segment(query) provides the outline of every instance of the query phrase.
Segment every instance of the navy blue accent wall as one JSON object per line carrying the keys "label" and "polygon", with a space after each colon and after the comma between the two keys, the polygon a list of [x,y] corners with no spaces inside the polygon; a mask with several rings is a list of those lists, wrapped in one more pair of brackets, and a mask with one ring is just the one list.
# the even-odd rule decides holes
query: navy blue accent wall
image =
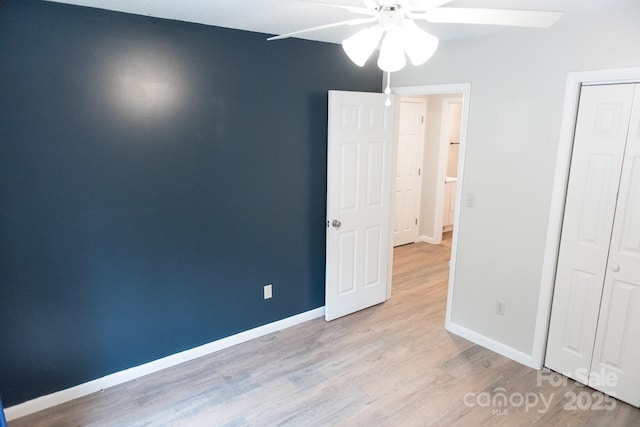
{"label": "navy blue accent wall", "polygon": [[[327,90],[380,91],[382,75],[373,65],[360,70],[349,62],[338,45],[296,40],[265,42],[265,35],[39,1],[0,0],[0,396],[9,406],[324,305]],[[264,301],[261,287],[272,282],[274,299]]]}

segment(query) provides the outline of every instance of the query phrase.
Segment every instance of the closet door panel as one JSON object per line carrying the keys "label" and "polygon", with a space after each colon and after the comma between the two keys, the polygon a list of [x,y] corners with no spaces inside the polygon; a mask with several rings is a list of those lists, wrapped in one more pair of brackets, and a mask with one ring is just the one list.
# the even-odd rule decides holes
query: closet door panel
{"label": "closet door panel", "polygon": [[586,384],[591,365],[599,311],[615,212],[616,201],[634,92],[633,85],[583,87],[581,92],[566,201],[547,348],[546,366]]}
{"label": "closet door panel", "polygon": [[613,230],[601,309],[597,330],[592,367],[591,386],[636,406],[640,406],[640,85],[635,85],[635,95],[625,153]]}

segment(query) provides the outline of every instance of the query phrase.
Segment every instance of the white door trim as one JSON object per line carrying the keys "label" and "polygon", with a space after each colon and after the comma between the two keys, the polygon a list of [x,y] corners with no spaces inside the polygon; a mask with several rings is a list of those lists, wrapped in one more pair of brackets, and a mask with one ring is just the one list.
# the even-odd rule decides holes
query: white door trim
{"label": "white door trim", "polygon": [[640,67],[630,67],[628,68],[610,69],[567,73],[567,78],[557,158],[550,206],[546,240],[543,261],[541,282],[538,301],[538,307],[531,359],[533,368],[541,369],[544,361],[550,316],[551,306],[559,247],[562,223],[574,135],[574,130],[578,109],[578,103],[581,86],[585,85],[640,82]]}
{"label": "white door trim", "polygon": [[[392,87],[392,92],[397,95],[410,96],[441,94],[462,94],[463,102],[458,167],[458,175],[456,197],[456,206],[461,208],[464,183],[464,170],[466,146],[466,139],[469,115],[469,110],[471,90],[471,83],[459,83],[457,84],[443,84],[396,87]],[[445,327],[449,330],[456,327],[452,323],[452,303],[454,291],[457,253],[457,245],[459,229],[459,221],[461,209],[457,207],[454,217],[454,223],[450,264],[450,272],[448,286],[448,293],[446,311]],[[391,281],[387,284],[389,285],[388,295],[390,295]],[[441,178],[444,186],[444,177]]]}

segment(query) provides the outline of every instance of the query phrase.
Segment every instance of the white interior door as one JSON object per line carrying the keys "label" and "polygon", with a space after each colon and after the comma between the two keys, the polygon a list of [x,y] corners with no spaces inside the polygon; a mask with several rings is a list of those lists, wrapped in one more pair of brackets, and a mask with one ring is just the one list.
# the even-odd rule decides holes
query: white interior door
{"label": "white interior door", "polygon": [[634,90],[632,85],[584,87],[581,92],[565,208],[547,347],[546,366],[586,384],[591,365],[596,330],[613,224],[617,195]]}
{"label": "white interior door", "polygon": [[395,187],[393,233],[394,246],[402,245],[415,242],[418,238],[421,182],[421,170],[425,131],[426,100],[422,99],[403,98],[400,103],[400,113],[398,119],[398,138],[396,158]]}
{"label": "white interior door", "polygon": [[331,320],[382,302],[386,299],[391,246],[390,241],[390,222],[394,113],[393,107],[385,107],[385,94],[329,91],[327,191],[326,285],[325,318]]}
{"label": "white interior door", "polygon": [[598,374],[591,376],[590,386],[619,398],[636,406],[640,406],[640,84],[636,84],[635,93],[624,159],[610,249],[603,296],[598,323],[591,371]]}

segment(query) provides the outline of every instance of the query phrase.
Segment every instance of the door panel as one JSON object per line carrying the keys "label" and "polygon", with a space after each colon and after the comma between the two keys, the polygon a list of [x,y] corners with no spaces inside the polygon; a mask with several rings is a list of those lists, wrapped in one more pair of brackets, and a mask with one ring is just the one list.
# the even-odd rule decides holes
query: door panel
{"label": "door panel", "polygon": [[[607,271],[604,284],[604,291],[598,324],[593,358],[592,371],[599,374],[592,377],[591,386],[608,393],[636,406],[640,406],[640,132],[635,131],[640,127],[640,85],[635,85],[635,94],[620,183],[619,193],[611,241]],[[600,379],[608,377],[612,381],[605,382]]]}
{"label": "door panel", "polygon": [[614,155],[606,154],[596,154],[592,153],[588,155],[584,189],[589,191],[585,195],[579,216],[578,244],[587,251],[595,251],[599,254],[608,251],[610,228],[602,226],[604,220],[608,220],[611,213],[603,203],[614,199],[617,188],[610,184],[616,183],[618,172],[612,170],[614,166],[618,166],[619,162]]}
{"label": "door panel", "polygon": [[365,234],[366,238],[365,247],[364,283],[363,284],[364,287],[375,286],[380,283],[380,264],[382,227],[378,225],[366,229]]}
{"label": "door panel", "polygon": [[367,208],[381,207],[383,203],[385,186],[383,181],[384,177],[385,155],[385,144],[382,142],[369,142],[368,147],[369,152],[368,155],[367,182]]}
{"label": "door panel", "polygon": [[[599,288],[594,281],[595,275],[591,273],[577,270],[573,270],[570,285],[568,303],[567,319],[583,319],[589,315],[586,311],[587,306],[586,302],[591,298],[590,294],[590,290]],[[562,344],[565,351],[573,353],[577,357],[581,357],[584,352],[585,345],[584,340],[589,337],[584,337],[584,329],[581,322],[572,322],[566,321],[563,333],[563,339]]]}
{"label": "door panel", "polygon": [[591,366],[596,331],[615,211],[616,201],[634,92],[634,87],[630,85],[584,87],[581,92],[568,187],[556,278],[546,357],[546,366],[581,381],[587,381],[585,375]]}
{"label": "door panel", "polygon": [[359,145],[346,143],[340,147],[341,152],[340,161],[340,166],[341,180],[339,184],[341,187],[339,191],[340,197],[340,207],[339,211],[343,213],[357,210],[359,179]]}
{"label": "door panel", "polygon": [[[620,191],[626,198],[619,201],[619,204],[624,206],[624,211],[620,213],[622,223],[619,235],[619,245],[614,247],[619,253],[631,257],[638,258],[640,255],[640,221],[637,220],[640,213],[640,155],[636,154],[627,156],[625,163],[625,168],[629,165],[629,182],[625,182]],[[630,145],[634,143],[629,142],[628,150],[638,150],[635,146]],[[640,137],[636,139],[635,144],[640,144]]]}
{"label": "door panel", "polygon": [[340,256],[338,260],[338,295],[342,296],[354,292],[355,278],[356,250],[356,234],[353,230],[339,234],[338,239],[339,243],[338,252]]}
{"label": "door panel", "polygon": [[329,91],[328,159],[327,178],[327,258],[325,316],[328,321],[384,301],[387,293],[388,263],[390,256],[391,161],[393,145],[393,109],[384,107],[386,98],[383,94]]}

